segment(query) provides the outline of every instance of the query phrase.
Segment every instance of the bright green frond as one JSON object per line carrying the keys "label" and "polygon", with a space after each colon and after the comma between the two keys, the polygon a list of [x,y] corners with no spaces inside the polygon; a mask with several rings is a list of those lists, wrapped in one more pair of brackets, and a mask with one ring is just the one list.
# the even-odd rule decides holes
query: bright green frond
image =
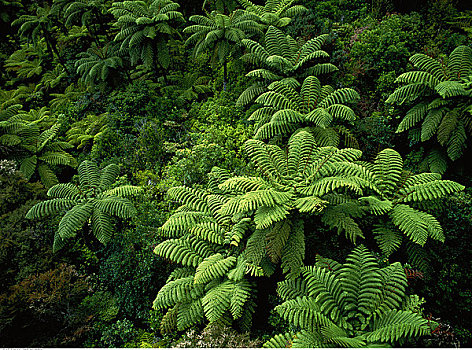
{"label": "bright green frond", "polygon": [[366,335],[367,341],[375,343],[376,342],[383,342],[392,343],[397,341],[402,338],[419,336],[428,334],[430,330],[425,319],[419,315],[410,311],[405,311],[393,310],[386,313],[373,322],[373,330]]}
{"label": "bright green frond", "polygon": [[222,276],[228,272],[234,265],[236,261],[236,258],[232,256],[225,258],[219,253],[218,253],[204,259],[197,267],[194,279],[194,283],[207,283],[214,279]]}
{"label": "bright green frond", "polygon": [[197,267],[206,258],[214,254],[214,252],[210,245],[204,241],[192,238],[185,239],[184,237],[180,239],[170,239],[163,242],[156,246],[154,253],[164,258],[183,265],[188,266]]}

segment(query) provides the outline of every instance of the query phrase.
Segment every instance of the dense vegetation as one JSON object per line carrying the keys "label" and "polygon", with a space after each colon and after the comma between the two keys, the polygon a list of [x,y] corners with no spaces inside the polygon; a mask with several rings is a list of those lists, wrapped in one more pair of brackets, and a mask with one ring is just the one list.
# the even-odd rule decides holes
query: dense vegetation
{"label": "dense vegetation", "polygon": [[327,0],[208,0],[197,2],[162,0],[124,1],[92,0],[2,0],[0,15],[0,189],[0,345],[8,347],[259,347],[472,346],[471,242],[472,222],[472,189],[470,163],[472,140],[472,8],[461,1]]}

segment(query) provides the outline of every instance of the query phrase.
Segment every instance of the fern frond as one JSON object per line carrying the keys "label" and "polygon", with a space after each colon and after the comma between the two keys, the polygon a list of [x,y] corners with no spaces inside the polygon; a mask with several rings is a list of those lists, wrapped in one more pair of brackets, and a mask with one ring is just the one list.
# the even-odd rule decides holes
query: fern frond
{"label": "fern frond", "polygon": [[197,267],[204,259],[214,254],[215,253],[208,243],[203,241],[191,238],[186,239],[170,239],[163,242],[156,246],[154,253],[172,261],[187,266]]}
{"label": "fern frond", "polygon": [[383,253],[387,256],[389,256],[395,251],[399,248],[402,242],[402,235],[394,229],[380,225],[376,225],[372,231],[379,247]]}
{"label": "fern frond", "polygon": [[161,309],[169,307],[174,305],[178,303],[184,303],[201,298],[204,293],[204,286],[198,284],[194,284],[194,280],[193,276],[190,276],[177,279],[169,282],[162,287],[158,293],[153,303],[153,308],[157,309]]}
{"label": "fern frond", "polygon": [[202,304],[201,299],[197,299],[186,303],[182,303],[178,304],[177,319],[177,330],[182,331],[189,327],[199,323],[203,321],[204,317],[204,312]]}
{"label": "fern frond", "polygon": [[383,151],[379,152],[376,158],[375,158],[373,170],[374,174],[374,182],[378,188],[388,195],[393,195],[397,187],[397,183],[400,181],[403,168],[403,161],[399,153],[392,149],[384,149]]}
{"label": "fern frond", "polygon": [[100,180],[99,171],[96,163],[86,160],[81,163],[78,168],[79,180],[81,186],[87,186],[91,187],[98,188],[100,184]]}
{"label": "fern frond", "polygon": [[432,216],[426,213],[416,210],[405,204],[398,204],[393,207],[389,214],[392,220],[392,222],[414,242],[420,245],[425,245],[428,235],[437,240],[444,241],[444,237],[442,229],[438,221]]}
{"label": "fern frond", "polygon": [[410,311],[405,311],[393,310],[384,314],[373,322],[373,330],[366,335],[366,339],[370,342],[383,342],[392,343],[397,341],[401,338],[425,335],[429,333],[429,328],[427,325],[427,321],[419,315]]}
{"label": "fern frond", "polygon": [[66,213],[60,221],[58,229],[58,233],[61,238],[70,238],[75,236],[77,232],[83,227],[88,220],[92,214],[93,210],[93,204],[89,202],[84,203],[76,205]]}
{"label": "fern frond", "polygon": [[264,348],[287,348],[292,347],[294,334],[290,332],[285,333],[276,335],[266,342],[263,345]]}
{"label": "fern frond", "polygon": [[[382,286],[381,276],[378,271],[378,265],[373,255],[363,246],[359,246],[347,257],[346,262],[340,272],[340,277],[342,281],[343,290],[345,291],[346,309],[359,311],[363,313],[367,316],[373,311],[374,306],[373,304],[377,296],[378,291]],[[353,316],[356,314],[348,312],[348,316]]]}
{"label": "fern frond", "polygon": [[57,213],[69,209],[75,205],[79,202],[75,199],[56,198],[35,204],[27,213],[26,216],[27,219],[36,219],[40,218]]}
{"label": "fern frond", "polygon": [[289,322],[295,326],[313,331],[315,326],[319,325],[328,326],[333,324],[333,321],[327,315],[329,315],[330,310],[326,310],[317,303],[314,297],[302,296],[304,297],[297,297],[294,299],[289,300],[276,307],[275,309],[283,319]]}
{"label": "fern frond", "polygon": [[219,253],[218,253],[204,259],[197,267],[194,279],[194,283],[198,284],[201,283],[207,283],[212,280],[222,276],[228,272],[232,268],[236,262],[236,257],[232,256],[225,258]]}

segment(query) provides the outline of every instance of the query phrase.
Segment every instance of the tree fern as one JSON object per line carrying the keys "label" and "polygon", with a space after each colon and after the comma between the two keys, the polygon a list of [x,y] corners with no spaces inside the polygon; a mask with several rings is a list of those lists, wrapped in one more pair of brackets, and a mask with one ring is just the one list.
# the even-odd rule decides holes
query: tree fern
{"label": "tree fern", "polygon": [[269,86],[269,90],[258,97],[255,102],[261,104],[264,112],[263,114],[257,110],[251,115],[250,120],[254,120],[256,128],[255,139],[270,139],[279,135],[286,135],[306,126],[311,127],[316,138],[317,144],[323,146],[338,146],[338,142],[324,142],[318,131],[330,128],[335,131],[332,127],[335,122],[348,122],[355,119],[355,113],[348,107],[342,104],[355,101],[359,96],[354,90],[346,88],[335,90],[328,86],[322,86],[317,78],[313,76],[307,76],[298,90],[282,81],[273,83]]}
{"label": "tree fern", "polygon": [[217,11],[213,11],[206,16],[194,15],[188,19],[196,24],[189,25],[184,29],[184,33],[191,34],[186,41],[186,45],[194,45],[193,53],[195,57],[207,51],[212,52],[212,61],[214,64],[217,60],[224,68],[223,81],[224,89],[226,89],[227,75],[227,63],[230,56],[237,48],[241,44],[242,40],[250,36],[261,32],[260,26],[257,22],[257,16],[246,12],[242,10],[235,10],[230,15],[226,15]]}
{"label": "tree fern", "polygon": [[[70,183],[66,184],[60,183],[51,187],[48,192],[48,196],[55,198],[38,203],[31,208],[25,216],[29,219],[36,219],[51,215],[65,213],[60,221],[54,241],[54,250],[56,251],[62,247],[66,239],[73,237],[82,230],[84,225],[90,222],[93,233],[101,243],[106,244],[111,238],[114,232],[111,216],[115,216],[124,219],[130,218],[136,215],[136,210],[130,200],[118,195],[120,187],[111,188],[119,174],[119,169],[115,164],[111,164],[100,171],[94,162],[84,161],[78,166],[79,180],[79,185]],[[128,186],[124,192],[128,195],[140,193],[140,188],[135,186]],[[109,191],[116,191],[111,195]]]}
{"label": "tree fern", "polygon": [[381,250],[388,255],[398,248],[405,235],[411,242],[423,246],[429,237],[443,242],[445,238],[442,228],[436,218],[421,209],[419,205],[423,203],[427,204],[438,200],[458,191],[462,191],[465,187],[450,180],[441,180],[441,175],[434,173],[426,173],[414,174],[403,169],[403,160],[397,152],[391,149],[385,149],[379,153],[374,161],[371,171],[364,173],[365,178],[371,183],[372,196],[363,197],[359,199],[369,212],[380,219],[373,232]]}
{"label": "tree fern", "polygon": [[123,67],[123,62],[118,49],[117,45],[112,42],[101,47],[93,46],[80,54],[78,59],[75,64],[77,72],[85,83],[90,86],[99,85],[102,83],[111,83],[111,79],[119,75]]}
{"label": "tree fern", "polygon": [[[396,132],[402,132],[406,130],[420,130],[420,141],[425,142],[431,140],[435,134],[439,143],[444,149],[448,159],[455,161],[461,157],[469,142],[469,130],[467,126],[471,124],[471,115],[469,111],[472,105],[470,87],[466,82],[472,74],[472,49],[467,46],[459,46],[450,54],[446,65],[423,54],[418,54],[411,56],[410,61],[418,70],[402,74],[397,78],[397,82],[407,84],[396,89],[394,93],[389,96],[387,103],[407,104],[415,103],[406,114],[404,118],[398,127]],[[444,167],[436,167],[427,162],[431,171],[444,172]],[[439,156],[445,153],[434,153]]]}
{"label": "tree fern", "polygon": [[121,43],[120,50],[127,52],[131,60],[131,65],[136,65],[139,61],[143,63],[145,67],[151,70],[161,67],[167,69],[170,63],[170,54],[166,42],[178,33],[172,26],[177,21],[183,21],[182,15],[178,10],[179,4],[170,0],[155,0],[150,2],[138,1],[132,1],[114,2],[110,10],[116,19],[115,25],[120,29],[114,40]]}
{"label": "tree fern", "polygon": [[48,189],[59,182],[51,166],[63,165],[76,167],[76,160],[65,150],[73,146],[69,143],[56,140],[60,125],[55,122],[56,118],[50,115],[49,111],[44,107],[38,110],[32,110],[28,112],[20,111],[8,119],[0,122],[0,144],[6,145],[10,148],[8,157],[18,162],[20,166],[20,170],[29,181],[36,172],[42,182]]}
{"label": "tree fern", "polygon": [[[279,29],[273,26],[269,26],[265,35],[264,41],[260,43],[250,39],[245,39],[241,41],[248,51],[242,58],[253,65],[255,69],[249,72],[246,76],[256,78],[257,82],[246,89],[238,99],[237,105],[246,105],[258,96],[267,91],[267,86],[272,82],[281,80],[287,83],[288,85],[297,84],[296,79],[305,77],[309,75],[317,75],[331,73],[338,69],[330,63],[321,63],[329,57],[327,52],[321,50],[321,46],[327,41],[328,35],[321,35],[315,38],[311,39],[301,46],[291,37],[285,34]],[[314,60],[322,62],[314,64]],[[315,69],[318,67],[323,67],[323,69]]]}
{"label": "tree fern", "polygon": [[[248,327],[253,310],[253,302],[255,289],[253,284],[249,282],[247,275],[250,263],[244,252],[245,247],[239,244],[249,228],[250,222],[244,216],[233,222],[229,216],[220,213],[222,206],[230,200],[230,195],[224,194],[216,185],[230,176],[223,170],[215,167],[210,174],[209,191],[197,190],[183,186],[170,189],[168,193],[171,198],[182,204],[159,230],[161,235],[175,238],[165,240],[155,248],[155,253],[164,258],[187,267],[187,271],[180,268],[161,290],[154,303],[155,308],[170,308],[161,326],[162,331],[180,330],[204,321],[225,323],[231,320],[239,320]],[[181,289],[185,286],[191,289]],[[177,315],[174,323],[174,318],[173,314]]]}
{"label": "tree fern", "polygon": [[[359,246],[347,257],[347,262],[337,269],[330,269],[321,259],[315,266],[303,268],[303,274],[295,280],[287,280],[279,283],[278,291],[284,302],[275,308],[282,318],[301,331],[294,334],[287,333],[276,336],[264,344],[265,347],[284,347],[288,346],[307,347],[360,347],[398,344],[398,341],[429,334],[428,321],[419,314],[405,307],[404,301],[409,298],[404,291],[408,280],[400,264],[396,263],[380,269],[375,258],[364,246]],[[295,287],[297,292],[286,292]]]}
{"label": "tree fern", "polygon": [[243,6],[245,10],[258,16],[260,21],[265,25],[271,25],[277,27],[283,27],[289,24],[292,18],[300,15],[308,11],[303,5],[293,5],[294,0],[283,0],[267,1],[264,6],[255,4],[248,0],[237,0]]}
{"label": "tree fern", "polygon": [[[363,234],[352,217],[359,217],[358,213],[341,206],[336,209],[329,207],[329,202],[323,198],[339,190],[351,192],[355,196],[368,182],[349,168],[356,165],[351,162],[362,156],[360,151],[351,149],[339,150],[333,147],[317,147],[313,135],[305,131],[300,131],[290,138],[287,152],[274,145],[268,145],[258,140],[248,140],[245,145],[246,151],[260,172],[261,177],[239,177],[229,178],[220,185],[220,189],[233,195],[221,208],[220,213],[228,216],[241,215],[253,217],[256,230],[248,239],[247,248],[248,259],[256,266],[262,267],[266,255],[274,263],[280,263],[284,272],[296,275],[301,267],[304,256],[305,242],[303,223],[298,217],[302,213],[322,215],[322,219],[330,226],[337,228],[341,232],[345,231],[352,239]],[[345,224],[349,222],[351,226]]]}

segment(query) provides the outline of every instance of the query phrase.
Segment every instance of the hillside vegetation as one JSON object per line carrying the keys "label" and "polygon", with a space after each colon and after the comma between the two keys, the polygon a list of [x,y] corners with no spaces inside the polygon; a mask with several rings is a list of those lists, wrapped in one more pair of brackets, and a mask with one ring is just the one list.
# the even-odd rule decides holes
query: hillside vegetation
{"label": "hillside vegetation", "polygon": [[0,19],[0,344],[5,347],[440,347],[472,346],[472,170],[472,7],[464,1],[446,0],[398,1],[394,0],[203,0],[199,1],[165,0],[1,0]]}

